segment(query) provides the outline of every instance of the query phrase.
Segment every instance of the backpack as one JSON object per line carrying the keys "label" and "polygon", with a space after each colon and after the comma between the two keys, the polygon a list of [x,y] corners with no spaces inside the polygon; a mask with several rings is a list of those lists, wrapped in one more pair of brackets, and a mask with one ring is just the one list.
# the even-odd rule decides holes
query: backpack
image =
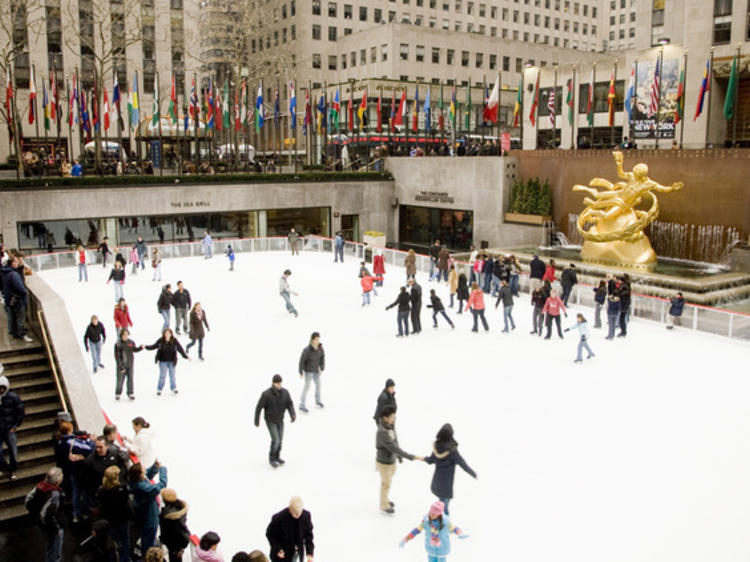
{"label": "backpack", "polygon": [[48,498],[47,498],[46,494],[39,493],[37,488],[35,487],[25,498],[24,504],[29,514],[38,521],[43,507]]}

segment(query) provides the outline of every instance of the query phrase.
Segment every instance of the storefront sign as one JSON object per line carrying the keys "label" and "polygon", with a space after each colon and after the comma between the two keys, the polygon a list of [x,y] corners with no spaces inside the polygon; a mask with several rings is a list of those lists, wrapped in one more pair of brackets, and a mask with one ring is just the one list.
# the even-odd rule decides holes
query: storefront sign
{"label": "storefront sign", "polygon": [[415,198],[416,201],[432,202],[441,203],[447,203],[454,204],[454,198],[449,196],[447,192],[419,191]]}
{"label": "storefront sign", "polygon": [[170,202],[171,207],[176,208],[191,208],[195,207],[200,208],[207,208],[211,206],[211,203],[208,201],[179,201],[175,202]]}

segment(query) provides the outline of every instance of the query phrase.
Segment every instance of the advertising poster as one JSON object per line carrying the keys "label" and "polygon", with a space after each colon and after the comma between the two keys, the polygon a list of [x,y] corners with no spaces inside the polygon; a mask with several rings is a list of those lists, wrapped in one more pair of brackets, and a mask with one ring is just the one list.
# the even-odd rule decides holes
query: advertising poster
{"label": "advertising poster", "polygon": [[663,59],[663,65],[660,69],[661,79],[661,103],[659,111],[659,96],[658,77],[654,77],[657,64],[657,60],[647,61],[637,61],[635,96],[630,124],[631,136],[636,139],[655,139],[657,132],[657,113],[659,113],[659,139],[673,139],[675,135],[674,113],[676,108],[680,69],[680,59]]}

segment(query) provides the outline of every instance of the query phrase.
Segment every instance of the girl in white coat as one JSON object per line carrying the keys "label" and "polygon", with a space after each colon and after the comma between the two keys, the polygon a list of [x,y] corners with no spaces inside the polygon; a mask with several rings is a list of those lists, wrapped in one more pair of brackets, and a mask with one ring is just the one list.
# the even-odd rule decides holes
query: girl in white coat
{"label": "girl in white coat", "polygon": [[152,466],[156,458],[153,445],[154,436],[150,428],[150,424],[142,417],[138,416],[132,420],[132,424],[135,434],[132,439],[125,437],[125,444],[129,452],[137,456],[142,466]]}

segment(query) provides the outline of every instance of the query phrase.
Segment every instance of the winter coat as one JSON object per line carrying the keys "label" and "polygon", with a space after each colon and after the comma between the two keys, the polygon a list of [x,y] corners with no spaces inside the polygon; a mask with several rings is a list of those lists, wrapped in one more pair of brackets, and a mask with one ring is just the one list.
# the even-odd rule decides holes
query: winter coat
{"label": "winter coat", "polygon": [[458,275],[454,269],[449,272],[448,280],[449,292],[451,295],[455,295],[457,291],[458,285]]}
{"label": "winter coat", "polygon": [[99,246],[98,251],[105,256],[109,255],[111,253],[108,245],[106,242],[102,242]]}
{"label": "winter coat", "polygon": [[145,241],[142,240],[136,241],[136,248],[139,255],[139,256],[143,256],[146,254],[147,248]]}
{"label": "winter coat", "polygon": [[12,297],[16,297],[18,302],[17,306],[27,307],[27,299],[28,291],[21,275],[18,271],[7,265],[0,270],[2,275],[2,291],[4,302],[8,305],[11,301]]}
{"label": "winter coat", "polygon": [[344,245],[344,238],[339,234],[337,234],[334,238],[334,246],[337,248],[342,248]]}
{"label": "winter coat", "polygon": [[629,308],[631,303],[631,288],[629,284],[625,283],[621,283],[618,289],[619,297],[620,297],[621,309],[626,312]]}
{"label": "winter coat", "polygon": [[496,308],[502,301],[503,307],[513,306],[514,303],[510,285],[500,286],[496,303]]}
{"label": "winter coat", "polygon": [[[130,484],[129,489],[133,499],[134,515],[136,525],[146,529],[154,529],[158,528],[159,518],[159,507],[156,499],[159,495],[162,489],[167,486],[167,468],[163,466],[157,467],[154,463],[146,472],[146,478],[142,480]],[[158,472],[159,478],[158,483],[151,483],[150,480],[154,478]]]}
{"label": "winter coat", "polygon": [[542,278],[543,281],[548,280],[552,283],[556,281],[555,272],[555,267],[551,265],[547,265],[544,274]]}
{"label": "winter coat", "polygon": [[288,235],[288,239],[289,243],[293,245],[297,243],[300,237],[298,232],[294,231],[296,232],[290,232]]}
{"label": "winter coat", "polygon": [[430,298],[431,304],[427,307],[433,309],[433,312],[437,312],[444,311],[445,309],[442,303],[440,298],[436,295],[431,295]]}
{"label": "winter coat", "polygon": [[280,279],[279,284],[279,293],[281,294],[285,292],[289,292],[290,291],[290,287],[286,276],[282,276]]}
{"label": "winter coat", "polygon": [[406,276],[416,276],[416,255],[411,255],[407,254],[405,258],[404,263],[406,270]]}
{"label": "winter coat", "polygon": [[547,299],[541,290],[536,291],[536,290],[532,292],[531,299],[532,303],[535,308],[543,309]]}
{"label": "winter coat", "polygon": [[374,281],[383,281],[383,276],[378,277],[374,277],[369,275],[366,275],[361,278],[361,281],[360,281],[363,293],[367,293],[373,290]]}
{"label": "winter coat", "polygon": [[608,295],[611,295],[617,292],[617,284],[615,280],[610,278],[607,282],[607,291]]}
{"label": "winter coat", "polygon": [[482,273],[485,267],[485,262],[483,259],[479,258],[478,259],[474,261],[472,268],[475,274],[476,273],[477,274]]}
{"label": "winter coat", "polygon": [[450,256],[450,253],[448,249],[443,247],[438,254],[438,269],[442,271],[448,270],[448,264]]}
{"label": "winter coat", "polygon": [[149,428],[142,428],[130,442],[129,449],[133,454],[137,456],[140,462],[144,466],[151,466],[154,462],[156,458],[153,445],[154,436]]}
{"label": "winter coat", "polygon": [[195,310],[191,311],[189,319],[189,336],[191,340],[202,339],[205,337],[204,325],[206,329],[210,329],[208,324],[205,310],[201,309],[200,318]]}
{"label": "winter coat", "polygon": [[607,301],[607,312],[608,316],[616,316],[620,314],[622,308],[619,300],[614,300],[610,298]]}
{"label": "winter coat", "polygon": [[152,350],[156,349],[155,363],[162,362],[173,362],[176,366],[178,359],[177,355],[178,353],[188,360],[188,356],[177,339],[173,337],[167,342],[162,336],[153,344],[145,347],[145,349]]}
{"label": "winter coat", "polygon": [[378,420],[378,429],[376,435],[376,461],[382,464],[394,464],[397,458],[401,462],[403,457],[413,461],[414,456],[402,450],[399,445],[397,435],[394,426],[385,423],[381,420]]}
{"label": "winter coat", "polygon": [[672,316],[678,317],[682,316],[685,303],[685,299],[682,297],[673,297],[670,301],[671,305],[668,313]]}
{"label": "winter coat", "polygon": [[393,394],[389,393],[385,388],[378,397],[377,402],[376,409],[373,418],[378,424],[382,414],[382,413],[386,407],[392,407],[395,413],[397,409],[397,404],[395,395],[395,391]]}
{"label": "winter coat", "polygon": [[114,320],[116,328],[126,328],[134,326],[129,314],[129,310],[126,304],[123,310],[120,306],[116,306],[114,310]]}
{"label": "winter coat", "polygon": [[422,303],[422,289],[420,285],[415,282],[411,287],[410,292],[410,296],[411,304],[412,308],[420,307]]}
{"label": "winter coat", "polygon": [[436,443],[433,447],[432,454],[424,459],[426,463],[436,465],[431,484],[431,492],[439,498],[452,498],[456,464],[459,465],[462,469],[476,479],[477,477],[476,473],[471,469],[457,450],[455,444],[446,445],[441,443]]}
{"label": "winter coat", "polygon": [[550,296],[546,301],[542,312],[547,314],[551,316],[559,316],[561,312],[566,313],[566,308],[562,300],[557,296]]}
{"label": "winter coat", "polygon": [[121,474],[128,469],[120,456],[111,453],[108,449],[104,456],[98,456],[95,451],[83,460],[80,466],[79,480],[80,488],[89,495],[90,498],[94,498],[98,489],[101,485],[105,470],[111,466],[119,466]]}
{"label": "winter coat", "polygon": [[133,365],[133,354],[143,350],[131,340],[124,341],[120,340],[114,345],[114,356],[118,370],[123,371],[129,370]]}
{"label": "winter coat", "polygon": [[[314,556],[313,527],[310,512],[303,509],[302,513],[297,520],[290,513],[288,508],[284,508],[273,516],[266,530],[266,536],[270,545],[270,554],[271,562],[289,562],[292,558],[295,549],[299,552],[300,560],[305,560],[307,555]],[[285,558],[279,558],[278,554],[282,549],[285,554]]]}
{"label": "winter coat", "polygon": [[157,302],[157,307],[159,312],[166,310],[170,310],[172,302],[173,295],[165,290],[163,290],[160,295]]}
{"label": "winter coat", "polygon": [[432,260],[436,261],[439,259],[439,255],[442,248],[441,246],[436,244],[432,244],[429,248],[429,255]]}
{"label": "winter coat", "polygon": [[80,250],[78,251],[77,252],[77,264],[85,265],[86,263],[86,254],[85,250]]}
{"label": "winter coat", "polygon": [[582,339],[588,339],[589,333],[588,323],[584,321],[585,322],[578,322],[566,330],[567,331],[574,330],[578,330]]}
{"label": "winter coat", "polygon": [[565,268],[561,275],[561,282],[562,286],[568,288],[568,287],[572,288],[576,284],[578,283],[576,272],[574,268]]}
{"label": "winter coat", "polygon": [[386,307],[386,310],[398,305],[398,311],[402,312],[411,310],[410,301],[411,303],[410,295],[406,292],[400,292],[395,301],[391,304]]}
{"label": "winter coat", "polygon": [[108,282],[113,281],[120,284],[124,283],[125,277],[126,276],[124,268],[112,268],[112,269],[108,278]]}
{"label": "winter coat", "polygon": [[471,307],[475,310],[484,310],[485,306],[483,292],[479,289],[472,291],[468,299],[466,307],[467,312]]}
{"label": "winter coat", "polygon": [[25,505],[34,518],[36,523],[40,525],[45,534],[52,535],[56,533],[65,526],[65,519],[63,507],[63,502],[64,494],[59,486],[42,481],[25,497]]}
{"label": "winter coat", "polygon": [[155,268],[162,262],[161,252],[158,250],[152,252],[151,257],[151,264],[153,268]]}
{"label": "winter coat", "polygon": [[325,367],[325,353],[322,344],[319,344],[317,350],[310,344],[303,349],[300,357],[298,370],[299,374],[303,374],[305,372],[315,372],[324,371]]}
{"label": "winter coat", "polygon": [[99,513],[99,517],[108,521],[112,526],[116,526],[132,519],[133,515],[133,508],[128,488],[122,484],[113,488],[107,489],[100,486],[96,494],[96,502]]}
{"label": "winter coat", "polygon": [[186,520],[188,509],[188,504],[182,500],[178,499],[177,501],[170,503],[165,503],[159,515],[160,529],[160,540],[171,552],[177,552],[187,547],[190,540],[190,532],[187,526]]}
{"label": "winter coat", "polygon": [[24,419],[25,411],[23,403],[19,396],[14,392],[10,391],[10,384],[8,378],[4,376],[0,376],[0,386],[5,386],[7,390],[4,394],[0,395],[0,432],[6,432],[11,429],[20,427]]}
{"label": "winter coat", "polygon": [[458,534],[460,531],[450,520],[449,515],[443,514],[440,519],[430,520],[429,515],[425,515],[421,522],[411,534],[414,536],[419,532],[424,531],[425,535],[425,548],[428,555],[432,558],[440,558],[445,559],[450,552],[450,534],[454,533]]}
{"label": "winter coat", "polygon": [[101,340],[102,342],[106,341],[106,331],[102,323],[98,322],[95,326],[92,322],[88,325],[84,335],[84,343],[86,351],[89,351],[89,347],[88,342],[97,343]]}
{"label": "winter coat", "polygon": [[172,294],[171,298],[171,302],[172,306],[176,309],[190,309],[192,304],[190,292],[186,289],[183,288],[182,292],[179,289]]}
{"label": "winter coat", "polygon": [[296,420],[296,415],[292,400],[287,389],[284,388],[278,389],[272,386],[263,392],[256,406],[255,415],[255,425],[258,426],[260,422],[260,415],[262,410],[265,410],[264,415],[265,420],[272,423],[279,423],[283,422],[284,412],[288,411],[292,422]]}
{"label": "winter coat", "polygon": [[128,263],[135,265],[141,264],[140,263],[140,258],[138,252],[136,248],[133,248],[129,254]]}
{"label": "winter coat", "polygon": [[224,562],[223,555],[217,550],[204,550],[199,547],[196,547],[193,553],[192,558],[192,562]]}
{"label": "winter coat", "polygon": [[468,300],[469,296],[469,290],[467,280],[465,275],[459,275],[457,283],[457,298],[460,300]]}
{"label": "winter coat", "polygon": [[544,262],[540,258],[536,258],[529,261],[530,272],[529,274],[530,278],[543,279],[546,269]]}
{"label": "winter coat", "polygon": [[606,285],[601,288],[597,287],[593,289],[594,293],[594,298],[595,302],[601,305],[605,303],[607,295]]}
{"label": "winter coat", "polygon": [[235,254],[232,248],[230,247],[228,247],[226,251],[226,257],[231,261],[229,262],[234,262],[235,260]]}
{"label": "winter coat", "polygon": [[380,255],[375,255],[373,258],[373,273],[376,275],[383,275],[386,273],[384,263],[384,256]]}

